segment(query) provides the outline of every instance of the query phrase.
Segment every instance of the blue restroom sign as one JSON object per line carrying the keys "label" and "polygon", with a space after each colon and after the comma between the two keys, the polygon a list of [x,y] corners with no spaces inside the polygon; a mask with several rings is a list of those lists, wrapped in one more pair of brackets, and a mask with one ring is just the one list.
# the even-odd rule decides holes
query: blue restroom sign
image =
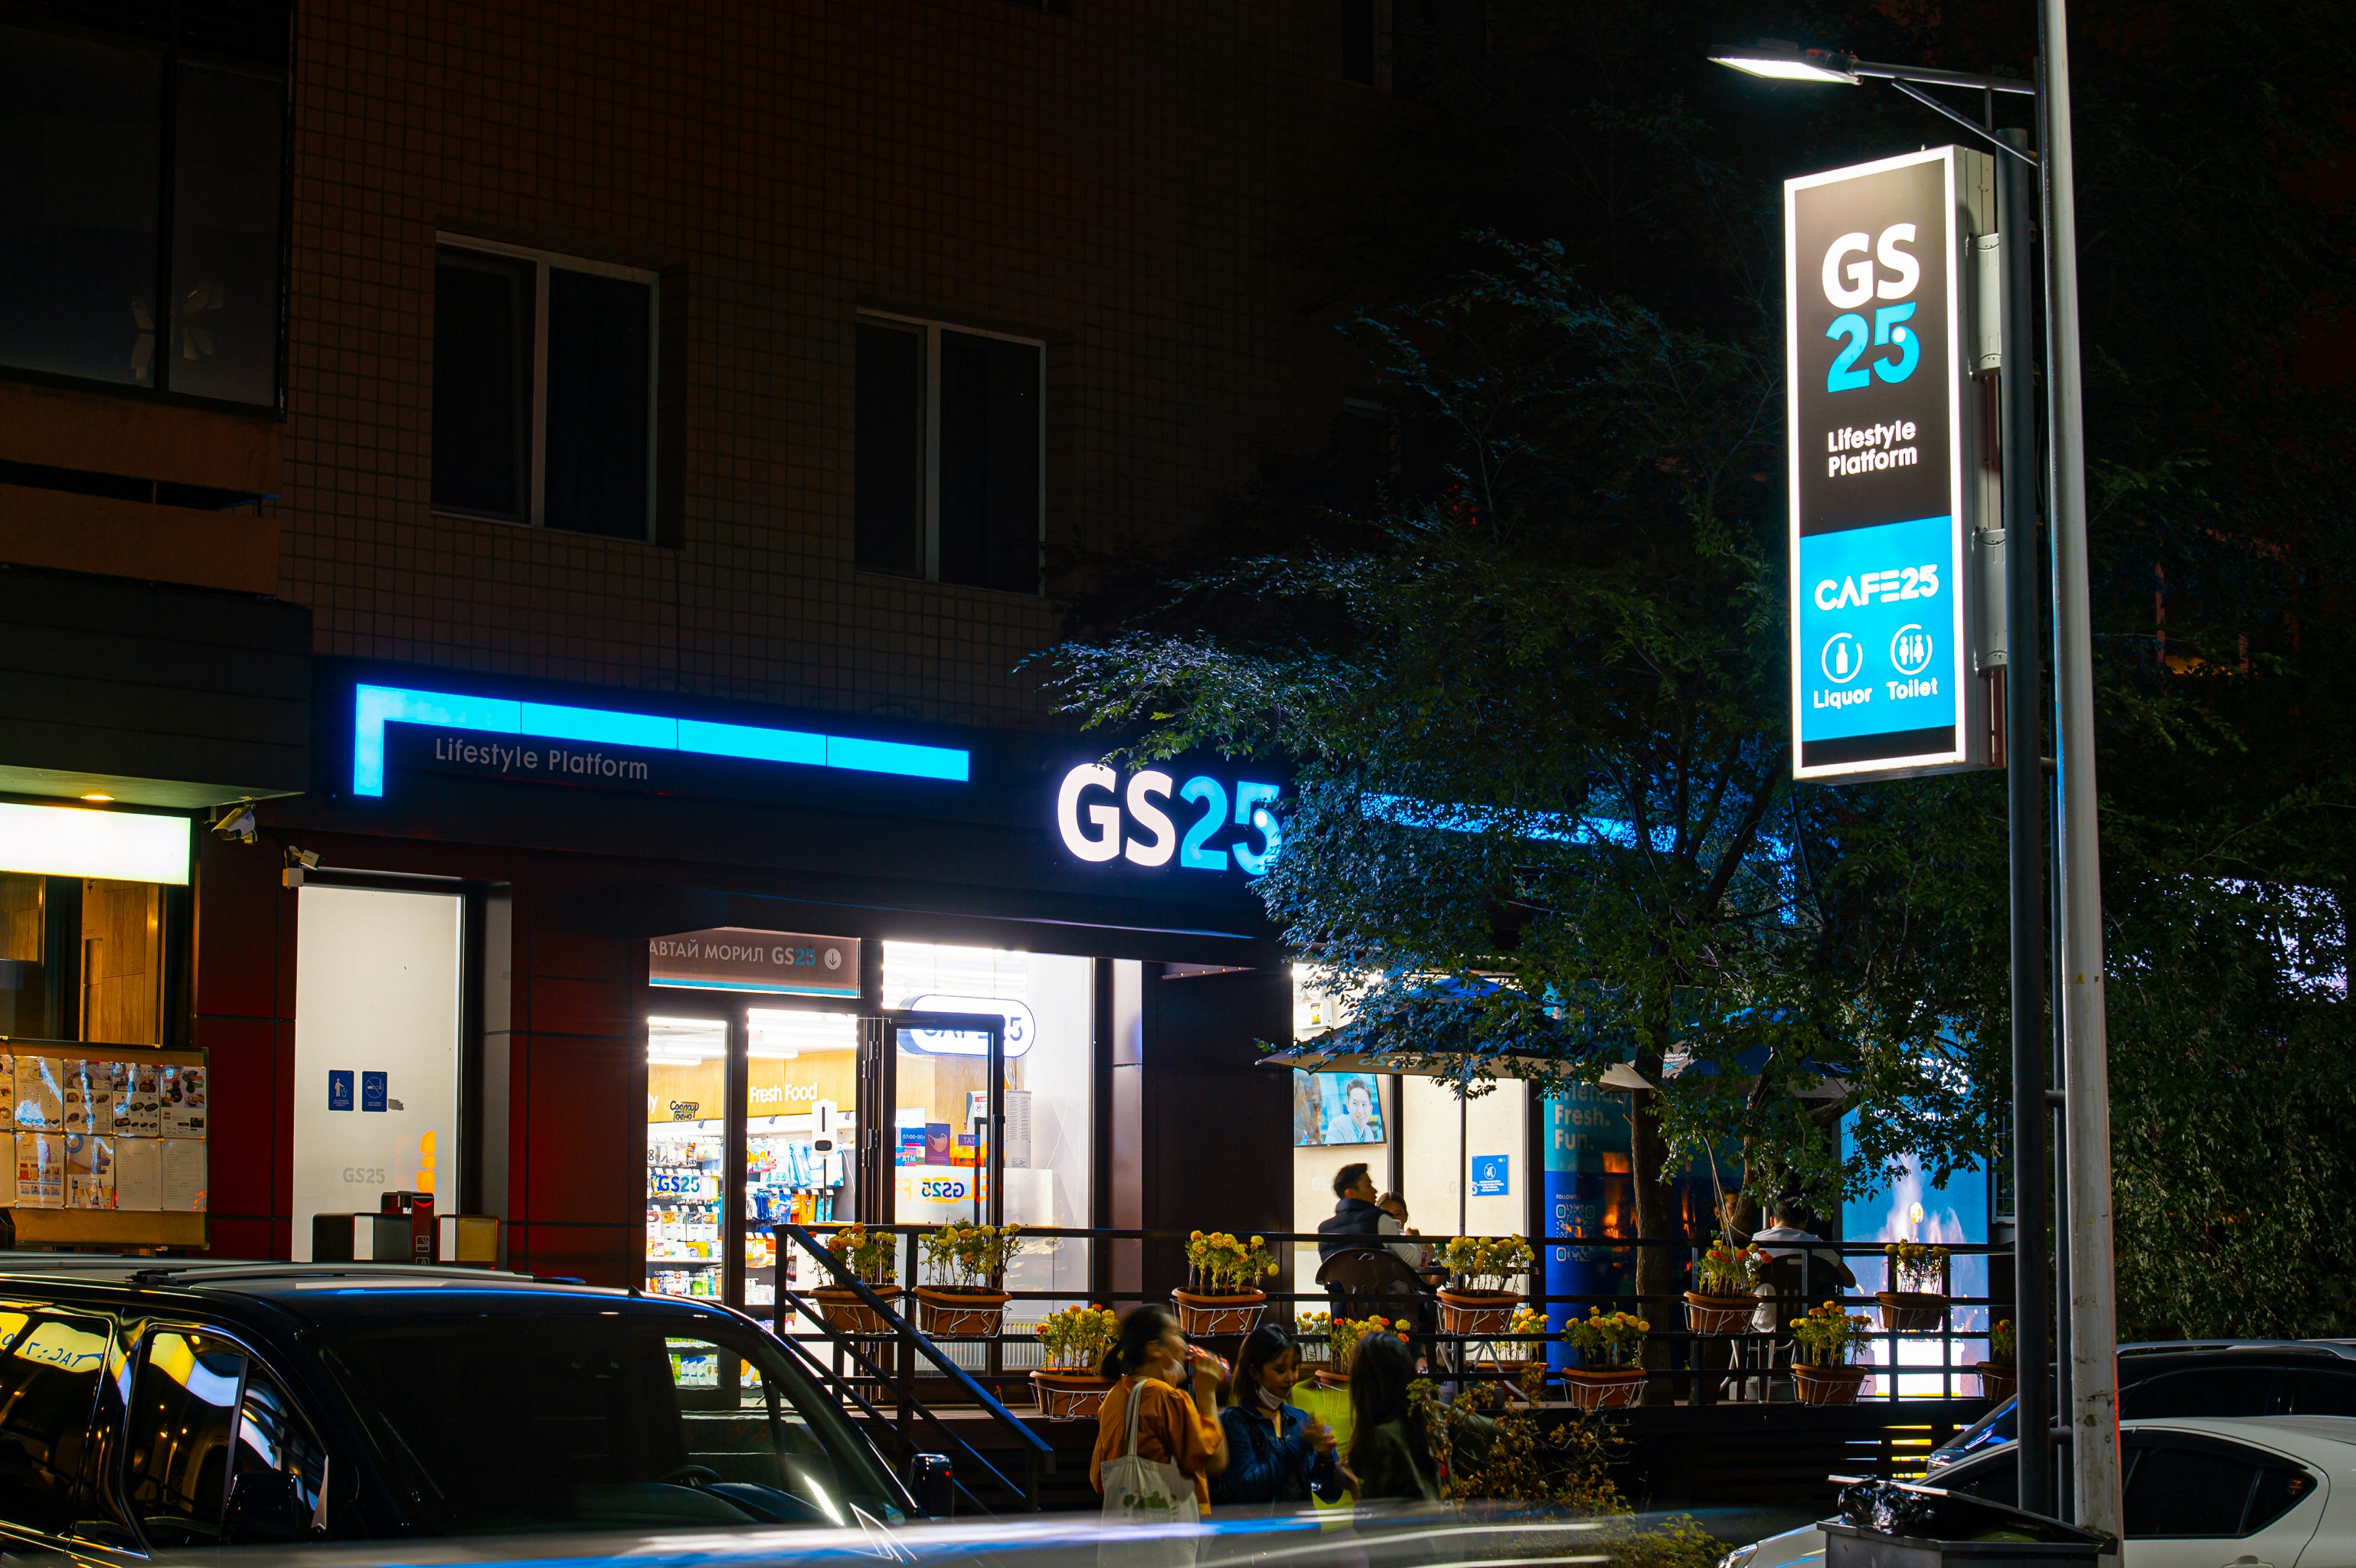
{"label": "blue restroom sign", "polygon": [[1922,774],[1984,764],[1988,697],[1969,647],[1971,459],[1965,421],[1977,416],[1960,334],[1964,212],[1987,174],[1980,155],[1946,147],[1787,181],[1785,215],[1790,476],[1789,630],[1794,776],[1806,780]]}

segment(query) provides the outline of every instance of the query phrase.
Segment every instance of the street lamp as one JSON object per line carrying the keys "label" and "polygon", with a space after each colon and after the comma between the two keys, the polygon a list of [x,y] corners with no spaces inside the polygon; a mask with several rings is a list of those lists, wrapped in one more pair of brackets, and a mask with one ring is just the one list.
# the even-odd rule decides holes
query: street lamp
{"label": "street lamp", "polygon": [[[2121,1529],[2106,1040],[2093,721],[2093,695],[2066,0],[2038,0],[2041,49],[2036,81],[1858,60],[1853,54],[1772,41],[1711,55],[1714,61],[1772,81],[1851,86],[1879,79],[1994,146],[2002,155],[2000,225],[2007,278],[2002,389],[2004,451],[2025,452],[2035,420],[2027,379],[2029,168],[2041,176],[2047,304],[2043,342],[2059,787],[2057,1000],[2062,1037],[2067,1244],[2061,1250],[2069,1308],[2067,1399],[2077,1522],[2117,1536]],[[2017,1315],[2019,1318],[2021,1505],[2035,1508],[2049,1477],[2042,1377],[2043,1306],[2043,1075],[2039,1037],[2041,901],[2038,886],[2041,846],[2036,668],[2035,496],[2024,464],[2006,463],[2004,484],[2008,646],[2007,720],[2011,867]],[[2031,96],[2038,111],[2038,155],[1994,128],[1997,94]],[[1923,90],[1959,87],[1981,93],[1985,112],[1976,122]]]}

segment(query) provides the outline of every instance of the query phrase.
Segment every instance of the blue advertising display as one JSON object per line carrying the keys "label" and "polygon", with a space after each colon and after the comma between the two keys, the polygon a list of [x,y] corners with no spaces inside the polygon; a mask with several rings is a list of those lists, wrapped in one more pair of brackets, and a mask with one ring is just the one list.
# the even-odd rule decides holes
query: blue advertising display
{"label": "blue advertising display", "polygon": [[1790,508],[1789,615],[1794,777],[1804,779],[1901,776],[1987,765],[1990,694],[1968,644],[1972,510],[1982,495],[1977,398],[1962,341],[1965,222],[1986,209],[1987,159],[1951,145],[1787,181],[1784,189]]}

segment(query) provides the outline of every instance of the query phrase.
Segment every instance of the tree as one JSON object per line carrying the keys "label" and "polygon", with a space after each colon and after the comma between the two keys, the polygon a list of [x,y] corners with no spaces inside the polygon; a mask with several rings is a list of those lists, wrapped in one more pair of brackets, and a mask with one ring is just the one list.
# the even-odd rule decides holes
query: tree
{"label": "tree", "polygon": [[[1395,494],[1365,517],[1326,517],[1290,544],[1186,581],[1162,611],[1115,635],[1057,649],[1067,707],[1137,735],[1136,751],[1158,758],[1202,745],[1292,762],[1285,848],[1261,894],[1303,958],[1358,986],[1340,1044],[1451,1076],[1472,1093],[1506,1068],[1544,1086],[1595,1079],[1625,1055],[1654,1088],[1634,1095],[1633,1162],[1639,1234],[1663,1240],[1682,1231],[1664,1177],[1674,1152],[1742,1146],[1738,1191],[1838,1201],[1904,1154],[1941,1177],[1990,1145],[1978,977],[1941,959],[1947,934],[1915,893],[1936,880],[1952,836],[1922,837],[1912,801],[1884,792],[1795,790],[1783,734],[1779,389],[1770,346],[1671,327],[1645,308],[1586,289],[1558,248],[1490,241],[1492,264],[1426,305],[1367,320],[1368,344],[1386,382],[1434,447],[1434,494]],[[1656,1247],[1640,1254],[1638,1292],[1672,1295],[1673,1254]],[[1844,1160],[1837,1122],[1849,1109],[1868,1112],[1858,1148]],[[1921,788],[1993,801],[1985,779]]]}

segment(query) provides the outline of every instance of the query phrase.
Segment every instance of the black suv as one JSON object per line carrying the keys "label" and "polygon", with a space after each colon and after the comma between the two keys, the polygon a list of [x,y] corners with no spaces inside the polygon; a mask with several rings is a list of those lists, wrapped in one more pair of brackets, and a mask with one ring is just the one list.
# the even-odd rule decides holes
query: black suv
{"label": "black suv", "polygon": [[213,1544],[528,1531],[800,1525],[867,1528],[903,1521],[917,1506],[865,1439],[765,1329],[715,1305],[538,1283],[520,1275],[366,1264],[207,1264],[0,1254],[0,1553],[47,1548],[97,1561]]}
{"label": "black suv", "polygon": [[[2356,1416],[2356,1341],[2317,1339],[2166,1341],[2123,1345],[2117,1354],[2120,1420],[2276,1415]],[[2017,1401],[2007,1401],[1929,1456],[1927,1468],[1934,1474],[1991,1445],[2013,1441],[2017,1435]]]}

